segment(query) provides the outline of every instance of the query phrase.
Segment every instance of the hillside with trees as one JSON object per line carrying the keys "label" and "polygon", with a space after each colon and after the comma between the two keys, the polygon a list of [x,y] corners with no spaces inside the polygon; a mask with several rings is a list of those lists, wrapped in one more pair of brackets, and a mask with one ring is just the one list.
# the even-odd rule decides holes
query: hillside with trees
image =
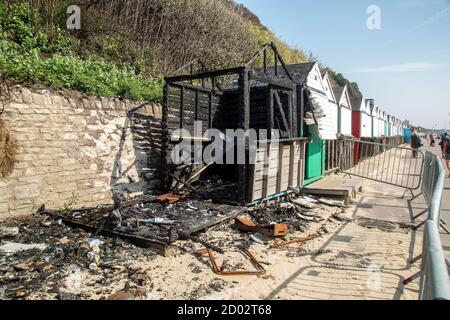
{"label": "hillside with trees", "polygon": [[81,30],[66,30],[67,7],[74,2],[69,0],[4,0],[0,5],[0,74],[8,79],[33,83],[43,83],[52,87],[73,89],[95,95],[160,101],[162,94],[162,77],[195,59],[201,59],[208,68],[228,67],[238,65],[249,59],[261,45],[271,41],[275,42],[287,63],[299,63],[307,61],[307,56],[300,50],[289,46],[261,24],[257,16],[244,7],[229,0],[83,0],[76,2],[81,9]]}

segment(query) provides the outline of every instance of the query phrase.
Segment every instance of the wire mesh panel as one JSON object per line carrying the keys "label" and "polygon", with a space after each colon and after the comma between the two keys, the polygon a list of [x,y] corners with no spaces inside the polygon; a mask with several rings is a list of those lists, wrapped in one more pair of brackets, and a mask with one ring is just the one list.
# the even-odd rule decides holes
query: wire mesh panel
{"label": "wire mesh panel", "polygon": [[421,184],[424,159],[424,154],[419,150],[385,144],[375,143],[356,140],[344,140],[340,141],[340,163],[339,167],[342,172],[349,175],[365,178],[412,190],[420,189]]}

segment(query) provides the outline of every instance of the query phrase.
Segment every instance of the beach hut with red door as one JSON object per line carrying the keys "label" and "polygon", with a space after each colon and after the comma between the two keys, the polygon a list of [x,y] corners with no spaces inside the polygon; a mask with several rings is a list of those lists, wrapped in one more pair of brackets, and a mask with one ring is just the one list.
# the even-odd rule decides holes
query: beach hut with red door
{"label": "beach hut with red door", "polygon": [[[351,98],[352,114],[352,134],[355,138],[359,139],[364,138],[372,138],[372,115],[371,100],[367,100],[362,97],[357,97],[355,98]],[[358,151],[358,142],[355,145],[355,161],[359,160]]]}

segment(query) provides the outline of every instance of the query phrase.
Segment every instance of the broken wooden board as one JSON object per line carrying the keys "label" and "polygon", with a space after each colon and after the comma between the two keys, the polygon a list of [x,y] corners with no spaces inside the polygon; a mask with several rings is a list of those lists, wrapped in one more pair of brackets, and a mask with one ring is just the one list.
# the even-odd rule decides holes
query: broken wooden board
{"label": "broken wooden board", "polygon": [[157,253],[165,257],[171,256],[175,250],[174,246],[164,242],[139,236],[116,231],[105,228],[101,228],[101,226],[97,226],[61,216],[57,211],[48,211],[42,212],[62,221],[65,224],[71,227],[78,228],[84,230],[88,232],[96,232],[107,237],[118,237],[138,246],[151,249]]}
{"label": "broken wooden board", "polygon": [[242,209],[235,210],[224,216],[210,219],[206,222],[202,224],[194,225],[189,228],[187,232],[190,234],[195,234],[206,230],[217,225],[224,223],[231,220],[235,218],[247,210],[246,208]]}
{"label": "broken wooden board", "polygon": [[234,227],[239,230],[259,233],[271,237],[282,237],[287,235],[289,231],[289,226],[286,224],[277,224],[262,226],[258,226],[251,220],[245,217],[237,217],[235,221]]}
{"label": "broken wooden board", "polygon": [[184,195],[178,195],[171,193],[167,193],[162,195],[161,195],[154,198],[155,203],[156,202],[163,203],[173,204],[180,201],[185,199],[187,197]]}

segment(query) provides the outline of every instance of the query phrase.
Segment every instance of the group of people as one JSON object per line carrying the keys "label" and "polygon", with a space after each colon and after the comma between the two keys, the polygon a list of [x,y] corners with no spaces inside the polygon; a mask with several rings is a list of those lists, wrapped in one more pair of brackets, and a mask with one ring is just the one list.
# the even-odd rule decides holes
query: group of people
{"label": "group of people", "polygon": [[[450,179],[450,138],[447,132],[439,136],[439,145],[441,149],[442,156],[445,160],[449,174]],[[411,146],[413,150],[413,158],[417,158],[418,154],[418,150],[423,146],[422,142],[418,134],[412,128],[411,142]],[[429,135],[430,142],[430,146],[433,147],[435,146],[435,136],[431,134]]]}

